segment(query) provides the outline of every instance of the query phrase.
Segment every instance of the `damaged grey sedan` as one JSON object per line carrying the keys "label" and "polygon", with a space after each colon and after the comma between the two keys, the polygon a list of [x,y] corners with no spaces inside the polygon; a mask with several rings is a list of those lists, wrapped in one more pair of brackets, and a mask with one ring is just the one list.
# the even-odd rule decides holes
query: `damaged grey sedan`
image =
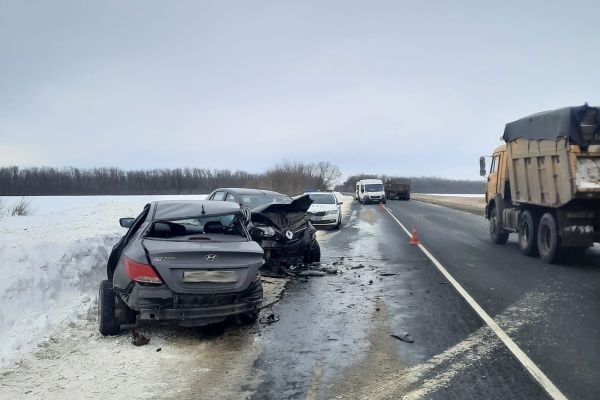
{"label": "damaged grey sedan", "polygon": [[263,273],[269,275],[283,275],[288,267],[304,263],[306,264],[320,261],[321,255],[320,247],[316,237],[316,230],[310,221],[307,211],[313,202],[307,194],[293,199],[284,194],[268,190],[245,188],[218,188],[208,195],[209,200],[223,203],[232,202],[240,204],[251,211],[251,220],[250,229],[252,238],[264,249],[265,262]]}
{"label": "damaged grey sedan", "polygon": [[118,334],[122,328],[134,326],[141,321],[172,321],[181,326],[200,326],[218,322],[234,316],[247,323],[256,320],[263,296],[260,274],[260,269],[263,263],[263,250],[251,237],[248,229],[249,213],[237,203],[202,201],[155,201],[145,206],[138,218],[121,218],[120,224],[129,230],[114,247],[107,263],[107,279],[101,282],[99,292],[99,330],[104,335]]}

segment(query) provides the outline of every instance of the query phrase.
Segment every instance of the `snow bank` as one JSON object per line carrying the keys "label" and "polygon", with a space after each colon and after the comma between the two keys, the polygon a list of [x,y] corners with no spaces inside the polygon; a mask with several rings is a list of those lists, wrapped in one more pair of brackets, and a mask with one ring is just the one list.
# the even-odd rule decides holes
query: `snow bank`
{"label": "snow bank", "polygon": [[[96,293],[99,283],[105,276],[106,261],[112,247],[124,232],[118,223],[118,218],[137,215],[149,200],[175,198],[200,199],[206,196],[82,196],[78,197],[32,197],[34,215],[0,218],[0,305],[0,366],[19,360],[52,334],[67,324],[77,324],[88,317],[90,312],[95,312]],[[4,197],[5,203],[10,203],[12,199]]]}

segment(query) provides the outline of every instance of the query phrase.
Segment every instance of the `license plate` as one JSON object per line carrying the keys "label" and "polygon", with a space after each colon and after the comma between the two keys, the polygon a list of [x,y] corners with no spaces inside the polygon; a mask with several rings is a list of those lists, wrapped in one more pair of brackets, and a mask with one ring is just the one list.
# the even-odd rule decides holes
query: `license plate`
{"label": "license plate", "polygon": [[183,271],[183,282],[190,282],[197,283],[201,282],[218,283],[232,283],[237,282],[237,273],[234,271]]}

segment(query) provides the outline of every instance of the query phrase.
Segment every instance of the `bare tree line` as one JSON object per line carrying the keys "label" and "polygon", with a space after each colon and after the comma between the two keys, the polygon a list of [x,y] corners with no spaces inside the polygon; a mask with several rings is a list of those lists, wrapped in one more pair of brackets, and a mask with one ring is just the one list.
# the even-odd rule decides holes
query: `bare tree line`
{"label": "bare tree line", "polygon": [[[436,193],[459,194],[481,194],[485,192],[485,181],[481,180],[458,180],[433,177],[411,177],[411,192],[420,193]],[[336,186],[335,190],[342,192],[354,192],[355,188],[355,184],[358,180],[371,178],[382,179],[384,182],[389,179],[398,179],[402,177],[371,174],[359,174],[348,177],[341,185]]]}
{"label": "bare tree line", "polygon": [[198,194],[207,193],[218,187],[253,187],[274,190],[292,195],[301,193],[308,189],[331,190],[335,182],[341,175],[338,167],[328,162],[309,163],[284,161],[263,173],[251,173],[243,171],[215,170],[195,168],[156,169],[127,171],[117,168],[98,168],[90,169],[41,167],[21,168],[14,166],[0,168],[0,196],[74,195],[120,195],[165,194]]}

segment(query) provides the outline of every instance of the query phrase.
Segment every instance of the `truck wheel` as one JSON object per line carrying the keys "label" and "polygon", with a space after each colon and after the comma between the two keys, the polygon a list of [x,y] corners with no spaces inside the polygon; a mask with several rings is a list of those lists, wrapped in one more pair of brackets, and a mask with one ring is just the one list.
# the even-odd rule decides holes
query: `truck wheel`
{"label": "truck wheel", "polygon": [[498,244],[504,245],[508,241],[509,233],[505,231],[498,225],[497,220],[498,220],[497,215],[497,210],[494,206],[490,214],[490,218],[489,225],[490,236],[493,243]]}
{"label": "truck wheel", "polygon": [[531,212],[526,210],[522,212],[519,222],[518,231],[518,240],[519,246],[521,253],[527,256],[537,256],[538,253],[537,248],[537,227],[534,220],[533,216]]}
{"label": "truck wheel", "polygon": [[552,264],[559,262],[561,254],[560,238],[558,235],[558,231],[556,221],[554,217],[551,213],[545,213],[541,218],[538,229],[537,241],[540,257],[544,262]]}
{"label": "truck wheel", "polygon": [[101,334],[105,336],[110,335],[116,335],[120,333],[120,327],[117,321],[115,309],[116,295],[113,290],[111,281],[103,280],[100,284],[99,290],[98,307],[98,314],[99,330]]}

